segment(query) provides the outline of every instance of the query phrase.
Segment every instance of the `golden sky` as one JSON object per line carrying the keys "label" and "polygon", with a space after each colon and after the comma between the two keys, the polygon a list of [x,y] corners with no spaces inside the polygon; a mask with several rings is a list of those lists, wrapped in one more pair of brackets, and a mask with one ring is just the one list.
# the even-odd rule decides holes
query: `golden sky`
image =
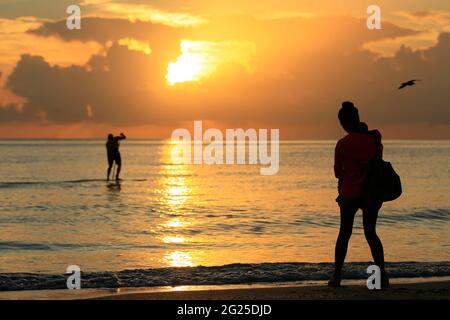
{"label": "golden sky", "polygon": [[[360,109],[361,118],[372,128],[379,128],[386,138],[450,139],[450,59],[450,1],[385,1],[377,1],[382,13],[382,30],[367,30],[366,23],[368,2],[362,1],[260,1],[173,0],[169,1],[118,1],[102,0],[62,1],[38,0],[0,1],[0,137],[10,138],[19,137],[102,137],[110,131],[127,131],[130,136],[140,138],[166,138],[174,128],[192,125],[192,120],[202,120],[216,128],[279,128],[282,139],[336,139],[341,135],[336,116],[340,103],[351,99]],[[82,12],[82,30],[67,30],[65,21],[67,5],[79,4]],[[397,90],[399,83],[411,79],[423,79],[419,85],[401,91]]]}

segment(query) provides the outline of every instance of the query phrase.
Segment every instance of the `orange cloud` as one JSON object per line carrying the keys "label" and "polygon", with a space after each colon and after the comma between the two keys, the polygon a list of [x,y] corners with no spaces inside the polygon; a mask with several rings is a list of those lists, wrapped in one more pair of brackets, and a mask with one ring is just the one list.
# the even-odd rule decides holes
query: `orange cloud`
{"label": "orange cloud", "polygon": [[134,22],[138,20],[140,21],[158,23],[173,27],[180,27],[200,25],[208,21],[204,18],[186,11],[174,11],[162,10],[150,5],[145,4],[127,3],[114,3],[110,1],[88,0],[83,3],[84,6],[88,6],[92,13],[88,13],[85,17],[118,18],[124,18]]}
{"label": "orange cloud", "polygon": [[402,27],[418,31],[418,33],[392,38],[383,39],[366,43],[364,47],[383,56],[392,56],[399,50],[402,45],[407,46],[415,50],[421,50],[429,48],[437,44],[439,35],[444,32],[450,32],[450,12],[435,10],[433,11],[397,11],[392,14],[393,18],[392,21]]}

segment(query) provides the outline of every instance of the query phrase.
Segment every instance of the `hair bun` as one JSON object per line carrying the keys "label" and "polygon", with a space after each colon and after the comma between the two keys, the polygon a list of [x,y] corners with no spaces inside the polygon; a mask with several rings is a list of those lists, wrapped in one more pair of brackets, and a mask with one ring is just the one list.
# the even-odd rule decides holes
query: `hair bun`
{"label": "hair bun", "polygon": [[342,108],[345,109],[350,109],[355,108],[354,104],[353,103],[349,101],[346,101],[342,103]]}

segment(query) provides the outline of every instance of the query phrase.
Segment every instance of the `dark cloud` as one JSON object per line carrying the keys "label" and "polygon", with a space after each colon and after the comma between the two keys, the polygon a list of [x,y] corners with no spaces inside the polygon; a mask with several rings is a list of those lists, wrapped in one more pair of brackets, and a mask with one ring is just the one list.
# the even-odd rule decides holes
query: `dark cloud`
{"label": "dark cloud", "polygon": [[133,22],[126,19],[85,18],[82,21],[82,28],[79,30],[69,30],[66,25],[66,21],[48,22],[42,24],[39,28],[30,30],[28,32],[36,35],[45,37],[52,36],[57,36],[64,40],[75,40],[88,41],[93,40],[104,44],[109,41],[115,41],[122,38],[131,37],[140,40],[163,43],[162,38],[167,42],[179,39],[184,29],[179,29],[160,24],[148,22],[138,21]]}
{"label": "dark cloud", "polygon": [[410,12],[411,15],[418,18],[424,18],[429,17],[433,15],[433,13],[428,11],[413,11],[415,12]]}
{"label": "dark cloud", "polygon": [[293,43],[309,41],[319,38],[321,42],[334,43],[338,41],[348,49],[360,46],[366,42],[389,38],[411,35],[418,32],[399,27],[389,22],[385,22],[382,29],[375,32],[369,31],[366,26],[366,20],[347,16],[334,16],[311,18],[300,17],[264,20],[254,18],[248,15],[226,15],[210,17],[208,22],[197,26],[177,28],[157,23],[138,21],[133,22],[126,19],[88,18],[82,19],[82,30],[68,30],[65,20],[43,23],[39,28],[30,30],[27,32],[40,36],[57,36],[64,40],[76,40],[87,41],[92,40],[104,43],[127,37],[153,42],[157,42],[161,45],[167,42],[171,43],[185,37],[194,40],[225,41],[233,41],[246,40],[264,43],[269,42],[275,45],[279,42],[285,46],[287,44],[286,33],[288,33]]}
{"label": "dark cloud", "polygon": [[[23,55],[17,65],[7,82],[7,88],[17,95],[28,99],[21,112],[17,112],[18,120],[35,120],[44,117],[50,121],[58,122],[79,121],[84,119],[80,106],[86,103],[83,93],[80,95],[79,89],[80,83],[86,83],[85,74],[82,67],[74,66],[67,68],[52,67],[41,57],[37,56]],[[6,114],[12,117],[13,109],[8,109]]]}
{"label": "dark cloud", "polygon": [[[11,122],[16,121],[27,120],[24,114],[20,112],[18,112],[17,107],[15,104],[9,104],[7,105],[0,105],[0,122]],[[35,119],[34,116],[33,119]]]}
{"label": "dark cloud", "polygon": [[110,42],[116,42],[121,39],[128,38],[149,42],[152,50],[152,60],[154,68],[166,68],[169,61],[174,61],[179,54],[179,43],[186,29],[182,28],[180,29],[154,23],[138,21],[134,22],[124,19],[87,18],[82,20],[82,26],[81,30],[68,30],[65,21],[53,22],[49,22],[42,24],[39,28],[28,31],[29,33],[44,37],[55,36],[67,41],[79,40],[82,41],[96,41],[104,45]]}
{"label": "dark cloud", "polygon": [[[392,59],[381,59],[374,66],[374,70],[381,70],[373,80],[379,83],[374,87],[373,94],[379,98],[370,100],[366,97],[367,104],[372,110],[376,110],[377,103],[383,106],[383,112],[371,112],[376,120],[392,123],[406,123],[419,121],[440,124],[450,124],[450,94],[448,90],[450,86],[450,59],[450,33],[444,33],[439,36],[438,43],[430,49],[421,51],[414,51],[403,46]],[[422,79],[416,86],[403,91],[393,90],[388,90],[387,84],[392,82],[399,83],[413,79]]]}
{"label": "dark cloud", "polygon": [[0,109],[1,121],[24,120],[38,120],[44,118],[48,121],[56,123],[66,123],[86,121],[127,124],[135,124],[147,121],[158,122],[152,102],[151,91],[159,82],[155,79],[151,80],[151,64],[146,61],[149,57],[138,52],[130,51],[125,47],[115,44],[109,50],[106,56],[94,56],[91,63],[85,66],[72,66],[64,68],[49,65],[42,57],[37,56],[23,55],[7,82],[7,88],[17,95],[27,99],[21,111],[11,106],[5,109]]}

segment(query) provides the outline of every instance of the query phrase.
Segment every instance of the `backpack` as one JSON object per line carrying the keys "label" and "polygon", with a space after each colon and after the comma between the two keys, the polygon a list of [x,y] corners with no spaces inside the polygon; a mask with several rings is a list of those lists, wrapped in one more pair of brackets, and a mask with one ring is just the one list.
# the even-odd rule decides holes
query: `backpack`
{"label": "backpack", "polygon": [[368,174],[366,179],[365,192],[365,199],[381,202],[385,202],[392,201],[400,197],[402,190],[401,180],[399,176],[395,171],[391,163],[383,160],[381,152],[381,137],[377,134],[374,135],[377,151],[375,157],[369,161],[368,168]]}

